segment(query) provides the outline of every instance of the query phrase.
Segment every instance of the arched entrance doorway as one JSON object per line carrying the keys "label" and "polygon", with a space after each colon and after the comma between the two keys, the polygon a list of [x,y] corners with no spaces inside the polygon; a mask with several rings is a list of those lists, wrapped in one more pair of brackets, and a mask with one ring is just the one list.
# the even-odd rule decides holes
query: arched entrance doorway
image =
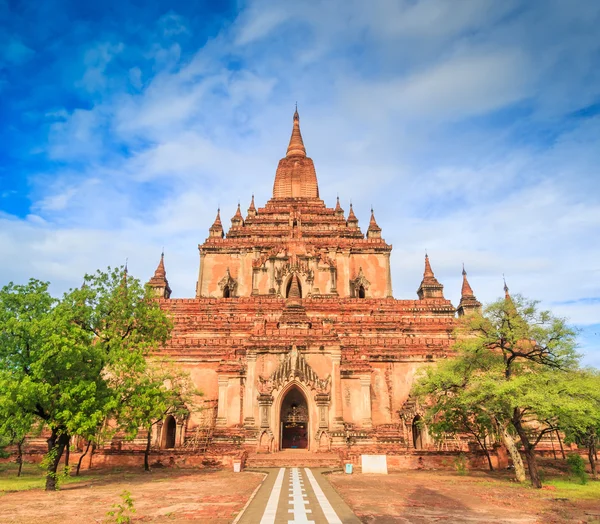
{"label": "arched entrance doorway", "polygon": [[163,426],[163,433],[162,437],[163,443],[163,448],[167,449],[171,449],[175,447],[176,433],[176,421],[172,415],[168,415],[165,420]]}
{"label": "arched entrance doorway", "polygon": [[308,442],[309,422],[307,401],[303,393],[296,387],[292,387],[285,396],[281,404],[280,423],[280,429],[281,433],[280,444],[280,449],[308,449]]}
{"label": "arched entrance doorway", "polygon": [[423,448],[423,429],[422,425],[423,423],[421,417],[418,415],[416,415],[413,420],[412,425],[412,430],[413,444],[414,448],[419,450]]}

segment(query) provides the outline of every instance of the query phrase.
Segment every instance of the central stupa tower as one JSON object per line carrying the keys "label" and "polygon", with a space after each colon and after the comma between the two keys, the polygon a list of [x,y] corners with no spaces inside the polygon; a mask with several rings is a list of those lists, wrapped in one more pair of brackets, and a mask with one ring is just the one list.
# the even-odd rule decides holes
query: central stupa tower
{"label": "central stupa tower", "polygon": [[352,205],[347,218],[338,201],[335,208],[328,208],[320,198],[316,172],[312,159],[307,156],[300,128],[300,118],[297,109],[293,116],[293,128],[286,154],[279,162],[276,172],[272,197],[264,207],[255,208],[253,196],[245,220],[238,205],[226,234],[219,213],[205,242],[200,247],[200,265],[196,297],[228,298],[256,296],[267,296],[287,298],[293,275],[297,276],[301,298],[334,296],[342,298],[386,298],[392,296],[390,261],[391,246],[386,243],[372,213],[369,228],[366,235],[360,229]]}

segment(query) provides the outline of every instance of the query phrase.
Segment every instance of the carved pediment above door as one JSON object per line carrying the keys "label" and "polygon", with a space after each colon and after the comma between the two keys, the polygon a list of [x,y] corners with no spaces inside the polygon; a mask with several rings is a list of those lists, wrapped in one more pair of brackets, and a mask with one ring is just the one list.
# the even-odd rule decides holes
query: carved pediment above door
{"label": "carved pediment above door", "polygon": [[233,279],[228,266],[225,276],[220,280],[218,284],[224,297],[226,298],[235,297],[237,296],[237,288],[238,284],[237,279]]}
{"label": "carved pediment above door", "polygon": [[259,377],[259,389],[270,390],[279,389],[288,383],[296,379],[312,388],[319,394],[328,394],[330,387],[331,377],[327,376],[325,379],[321,379],[308,363],[296,346],[294,345],[291,350],[285,357],[272,375],[267,378]]}

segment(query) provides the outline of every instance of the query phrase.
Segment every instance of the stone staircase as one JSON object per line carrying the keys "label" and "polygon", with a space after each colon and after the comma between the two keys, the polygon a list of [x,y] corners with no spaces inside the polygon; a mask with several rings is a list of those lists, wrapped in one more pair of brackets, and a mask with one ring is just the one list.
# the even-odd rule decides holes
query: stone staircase
{"label": "stone staircase", "polygon": [[294,467],[333,468],[341,467],[341,459],[337,453],[317,453],[299,449],[288,449],[273,453],[250,453],[246,460],[245,468],[259,468]]}

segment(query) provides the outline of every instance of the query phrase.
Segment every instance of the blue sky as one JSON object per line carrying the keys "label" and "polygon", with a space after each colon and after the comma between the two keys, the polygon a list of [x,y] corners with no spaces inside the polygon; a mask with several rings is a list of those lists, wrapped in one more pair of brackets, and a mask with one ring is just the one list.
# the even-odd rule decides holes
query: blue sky
{"label": "blue sky", "polygon": [[129,260],[130,271],[144,280],[151,276],[164,245],[169,280],[176,296],[193,296],[198,264],[197,244],[203,242],[219,205],[226,223],[240,201],[245,210],[253,192],[259,205],[269,199],[277,162],[286,152],[294,104],[297,100],[306,148],[316,165],[322,198],[332,206],[338,193],[346,212],[351,199],[364,231],[372,204],[386,240],[392,244],[394,295],[399,298],[414,298],[421,278],[425,249],[449,299],[458,303],[463,261],[477,297],[487,303],[501,295],[503,273],[512,291],[535,298],[582,329],[581,343],[586,362],[600,367],[600,47],[600,3],[586,0],[473,1],[407,0],[250,1],[246,2],[106,1],[99,3],[71,1],[0,1],[0,284],[34,277],[51,280],[56,294],[79,282],[83,273]]}

